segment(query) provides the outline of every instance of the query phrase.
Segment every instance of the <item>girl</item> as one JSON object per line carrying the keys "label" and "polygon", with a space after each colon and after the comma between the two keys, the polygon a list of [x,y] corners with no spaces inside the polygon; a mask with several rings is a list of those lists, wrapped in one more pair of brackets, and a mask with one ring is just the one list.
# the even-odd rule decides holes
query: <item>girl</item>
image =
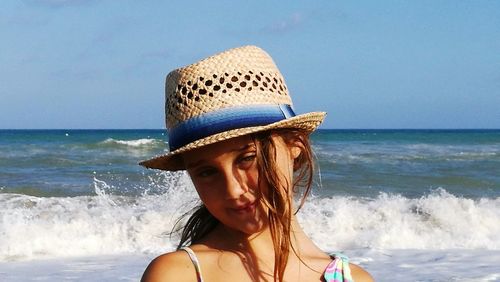
{"label": "girl", "polygon": [[[188,66],[172,71],[166,78],[166,115],[170,152],[141,163],[145,167],[171,171],[187,170],[203,204],[191,216],[184,227],[177,251],[162,255],[153,260],[145,271],[142,278],[144,282],[167,281],[373,281],[368,273],[358,266],[348,263],[347,258],[340,255],[329,255],[320,250],[305,234],[295,218],[295,214],[303,204],[311,188],[313,165],[309,136],[324,119],[325,112],[315,112],[298,115],[294,113],[290,96],[281,74],[268,54],[253,45],[229,50]],[[298,205],[293,204],[296,195],[301,196]]]}

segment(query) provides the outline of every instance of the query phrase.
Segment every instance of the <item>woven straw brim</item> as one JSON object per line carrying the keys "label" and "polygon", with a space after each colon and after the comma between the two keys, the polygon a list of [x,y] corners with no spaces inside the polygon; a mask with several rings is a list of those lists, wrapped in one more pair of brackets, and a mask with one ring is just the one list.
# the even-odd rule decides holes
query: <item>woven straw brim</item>
{"label": "woven straw brim", "polygon": [[235,129],[212,135],[192,142],[176,150],[163,155],[157,156],[149,160],[147,160],[139,163],[141,165],[148,168],[170,171],[184,170],[185,169],[181,156],[180,158],[181,153],[196,149],[207,145],[233,138],[267,130],[288,128],[295,129],[302,129],[309,133],[313,132],[321,123],[327,114],[324,112],[312,112],[310,113],[303,114],[264,126],[258,126]]}

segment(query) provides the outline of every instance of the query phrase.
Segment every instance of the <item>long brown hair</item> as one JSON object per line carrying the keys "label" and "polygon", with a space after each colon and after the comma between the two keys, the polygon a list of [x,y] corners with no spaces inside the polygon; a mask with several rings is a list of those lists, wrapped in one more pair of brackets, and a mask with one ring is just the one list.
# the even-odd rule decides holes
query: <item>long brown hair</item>
{"label": "long brown hair", "polygon": [[[291,221],[293,213],[292,208],[292,195],[300,192],[302,195],[300,203],[295,213],[302,207],[310,191],[313,177],[313,156],[308,133],[297,129],[280,129],[262,132],[253,135],[257,150],[257,163],[259,171],[259,182],[270,188],[265,191],[261,191],[263,204],[268,208],[268,220],[275,253],[274,274],[274,281],[282,282],[291,247]],[[174,226],[174,231],[184,217],[192,213],[187,222],[182,229],[181,239],[177,247],[179,249],[190,244],[196,243],[208,234],[218,225],[219,221],[202,204],[180,218]],[[276,173],[276,145],[272,137],[274,135],[279,135],[288,146],[297,146],[302,151],[294,162],[294,172],[293,183],[282,183],[284,178]],[[300,187],[304,190],[299,191]]]}

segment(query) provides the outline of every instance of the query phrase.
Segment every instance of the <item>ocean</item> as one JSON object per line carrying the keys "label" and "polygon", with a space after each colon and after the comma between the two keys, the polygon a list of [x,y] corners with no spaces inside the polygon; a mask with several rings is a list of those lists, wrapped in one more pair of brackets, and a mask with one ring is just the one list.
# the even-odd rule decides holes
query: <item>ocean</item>
{"label": "ocean", "polygon": [[[312,135],[312,142],[318,164],[312,195],[297,216],[305,230],[322,249],[329,252],[344,252],[354,262],[364,267],[379,281],[500,281],[500,130],[319,130]],[[163,130],[0,130],[0,281],[138,281],[146,265],[157,255],[174,249],[179,238],[177,234],[169,234],[178,217],[199,203],[188,176],[183,172],[163,172],[141,168],[137,162],[167,151],[166,134]]]}

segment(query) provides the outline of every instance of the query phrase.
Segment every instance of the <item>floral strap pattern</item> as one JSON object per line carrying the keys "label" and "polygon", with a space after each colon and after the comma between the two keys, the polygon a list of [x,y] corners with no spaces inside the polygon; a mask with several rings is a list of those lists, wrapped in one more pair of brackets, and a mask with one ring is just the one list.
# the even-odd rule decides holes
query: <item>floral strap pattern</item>
{"label": "floral strap pattern", "polygon": [[330,255],[333,259],[331,263],[327,267],[324,273],[324,278],[326,282],[353,282],[352,276],[350,271],[348,258],[344,255],[337,253],[335,253]]}

